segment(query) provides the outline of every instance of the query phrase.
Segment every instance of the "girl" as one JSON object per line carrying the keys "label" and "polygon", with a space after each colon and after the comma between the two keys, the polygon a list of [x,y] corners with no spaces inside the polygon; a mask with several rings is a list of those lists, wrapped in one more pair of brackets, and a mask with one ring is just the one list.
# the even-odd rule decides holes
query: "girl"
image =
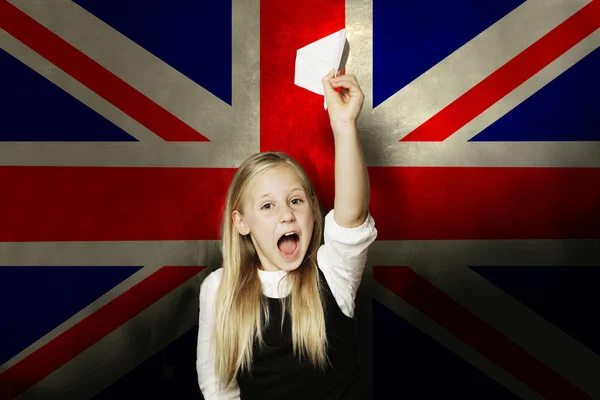
{"label": "girl", "polygon": [[258,153],[246,160],[236,172],[227,195],[223,231],[223,267],[209,274],[201,285],[197,363],[199,385],[205,399],[360,399],[359,372],[355,332],[353,321],[355,297],[365,265],[368,247],[375,240],[377,232],[369,212],[369,182],[356,124],[365,97],[353,75],[338,75],[335,79],[333,69],[323,80],[330,121],[335,140],[335,194],[334,209],[323,218],[312,186],[305,172],[293,159],[282,153]]}

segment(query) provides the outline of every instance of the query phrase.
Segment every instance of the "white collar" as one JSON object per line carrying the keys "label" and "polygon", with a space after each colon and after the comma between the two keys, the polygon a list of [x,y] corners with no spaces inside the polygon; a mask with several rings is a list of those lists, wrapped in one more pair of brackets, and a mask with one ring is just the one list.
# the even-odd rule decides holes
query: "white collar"
{"label": "white collar", "polygon": [[291,288],[289,282],[285,281],[280,286],[279,284],[283,278],[287,275],[287,272],[283,270],[273,271],[266,271],[258,269],[259,276],[261,281],[264,295],[271,298],[282,298],[287,296],[290,292]]}

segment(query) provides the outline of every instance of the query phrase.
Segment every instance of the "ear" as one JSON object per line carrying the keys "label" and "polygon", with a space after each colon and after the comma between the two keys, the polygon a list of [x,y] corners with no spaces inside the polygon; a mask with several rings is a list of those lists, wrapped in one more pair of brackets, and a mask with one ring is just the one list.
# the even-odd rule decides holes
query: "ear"
{"label": "ear", "polygon": [[250,233],[250,230],[248,226],[245,222],[242,215],[238,210],[234,210],[232,213],[232,220],[235,226],[237,231],[242,235],[246,235]]}

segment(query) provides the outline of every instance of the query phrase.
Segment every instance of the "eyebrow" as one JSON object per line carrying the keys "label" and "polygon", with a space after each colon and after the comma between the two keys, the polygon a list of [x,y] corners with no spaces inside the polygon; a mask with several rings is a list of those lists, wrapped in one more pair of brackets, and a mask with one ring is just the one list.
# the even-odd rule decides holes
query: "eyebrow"
{"label": "eyebrow", "polygon": [[[298,191],[303,191],[304,193],[304,189],[301,187],[295,187],[297,188],[293,188],[290,192],[291,193]],[[266,193],[257,198],[260,200],[266,197],[272,196],[272,194],[270,193]]]}

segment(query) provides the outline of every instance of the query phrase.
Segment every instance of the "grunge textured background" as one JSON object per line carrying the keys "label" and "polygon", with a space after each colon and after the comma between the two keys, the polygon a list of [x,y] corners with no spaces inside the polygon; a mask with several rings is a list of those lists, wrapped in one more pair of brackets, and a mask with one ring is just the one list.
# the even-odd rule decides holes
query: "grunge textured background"
{"label": "grunge textured background", "polygon": [[194,364],[199,285],[207,274],[220,266],[219,239],[225,191],[237,166],[255,151],[287,151],[307,169],[325,210],[333,206],[333,140],[322,98],[293,84],[295,50],[345,27],[351,49],[346,72],[356,74],[367,98],[358,124],[371,179],[371,211],[380,235],[372,247],[356,303],[366,390],[372,398],[553,399],[600,398],[600,329],[595,322],[600,265],[600,0],[394,1],[378,0],[228,1],[0,0],[0,305],[0,398],[34,399],[200,398]]}

